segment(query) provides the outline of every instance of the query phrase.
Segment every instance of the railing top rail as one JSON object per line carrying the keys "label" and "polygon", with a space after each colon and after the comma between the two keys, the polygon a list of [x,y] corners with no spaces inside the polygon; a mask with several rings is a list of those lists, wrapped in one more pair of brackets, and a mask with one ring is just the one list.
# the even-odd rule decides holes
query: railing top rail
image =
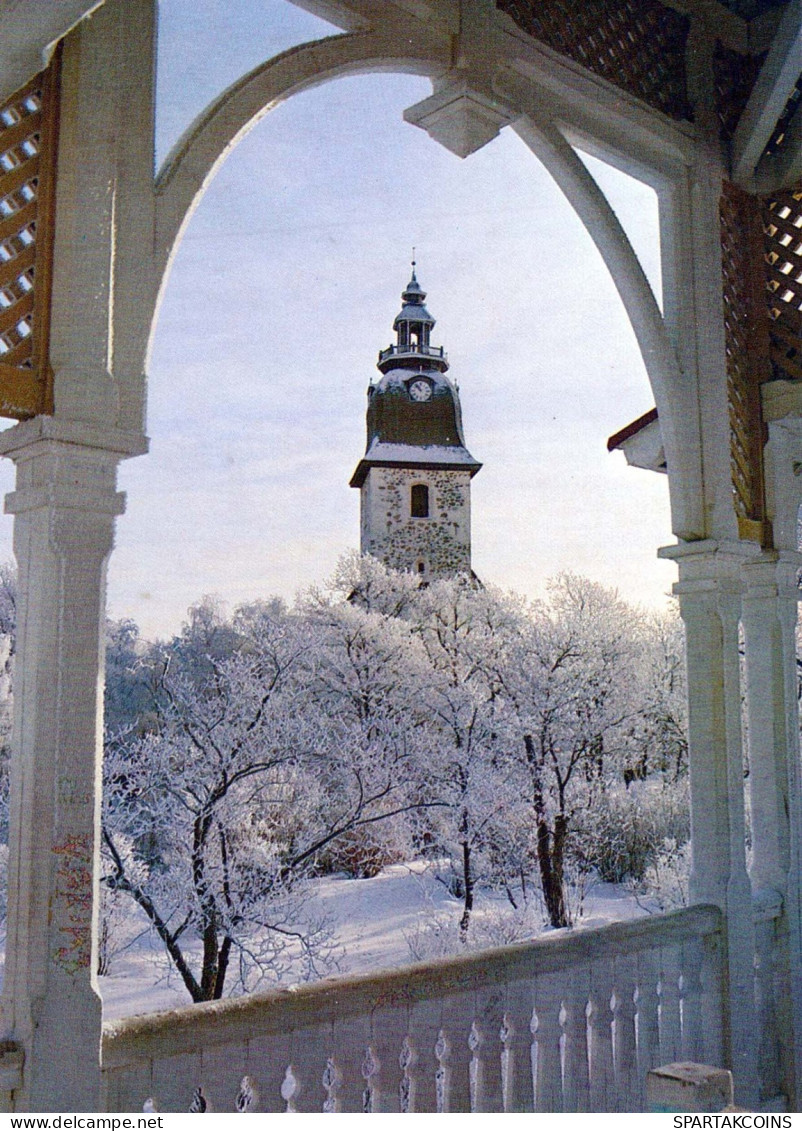
{"label": "railing top rail", "polygon": [[722,916],[717,906],[698,905],[687,909],[591,929],[557,933],[521,944],[354,976],[329,978],[313,984],[285,988],[118,1020],[104,1024],[103,1068],[117,1067],[151,1055],[158,1057],[163,1041],[169,1045],[171,1055],[205,1046],[234,1043],[252,1036],[256,1027],[264,1035],[373,1013],[376,1009],[406,1007],[422,1002],[513,982],[593,962],[610,961],[623,952],[629,955],[721,932]]}
{"label": "railing top rail", "polygon": [[392,356],[399,355],[411,354],[441,358],[445,357],[444,347],[430,346],[426,346],[418,344],[407,343],[403,345],[393,344],[379,351],[380,361]]}

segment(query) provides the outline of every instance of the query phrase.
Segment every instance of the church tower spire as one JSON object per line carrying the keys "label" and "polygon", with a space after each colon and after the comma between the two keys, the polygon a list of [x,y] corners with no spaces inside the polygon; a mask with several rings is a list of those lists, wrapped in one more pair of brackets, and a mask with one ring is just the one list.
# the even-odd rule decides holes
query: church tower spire
{"label": "church tower spire", "polygon": [[426,294],[417,280],[414,258],[411,279],[402,293],[402,307],[393,324],[397,341],[379,352],[377,365],[382,379],[368,388],[367,449],[349,484],[361,490],[361,550],[393,568],[412,571],[425,579],[471,572],[470,481],[481,466],[465,447],[459,396],[456,387],[446,375],[449,365],[444,349],[430,343],[435,321],[425,305]]}
{"label": "church tower spire", "polygon": [[431,347],[430,337],[435,321],[424,304],[426,296],[416,277],[416,264],[413,258],[411,279],[402,293],[402,307],[393,324],[397,339],[396,344],[381,352],[377,367],[385,374],[398,362],[403,361],[405,365],[414,368],[423,356],[427,359],[427,364],[444,372],[449,368],[443,349],[436,350]]}

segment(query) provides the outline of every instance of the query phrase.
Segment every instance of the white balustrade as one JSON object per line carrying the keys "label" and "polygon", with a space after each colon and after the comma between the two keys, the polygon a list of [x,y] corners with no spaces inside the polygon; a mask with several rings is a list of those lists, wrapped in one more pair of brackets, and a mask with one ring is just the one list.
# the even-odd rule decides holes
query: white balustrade
{"label": "white balustrade", "polygon": [[[722,1064],[721,1025],[706,1025],[703,1019],[722,1016],[721,916],[717,908],[698,906],[678,912],[592,930],[556,934],[525,944],[359,977],[340,979],[107,1024],[103,1042],[103,1077],[108,1111],[322,1111],[643,1111],[643,1082],[647,1068],[689,1052],[706,1063]],[[756,972],[764,1000],[769,988],[764,966]]]}

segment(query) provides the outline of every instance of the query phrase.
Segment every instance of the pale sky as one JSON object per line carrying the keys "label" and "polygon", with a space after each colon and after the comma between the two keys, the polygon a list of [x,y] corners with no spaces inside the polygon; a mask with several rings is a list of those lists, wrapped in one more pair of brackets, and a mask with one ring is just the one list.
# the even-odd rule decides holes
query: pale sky
{"label": "pale sky", "polygon": [[[211,592],[231,604],[279,593],[290,600],[298,589],[327,577],[344,551],[358,546],[359,493],[347,483],[364,450],[366,389],[380,348],[389,345],[414,244],[428,307],[438,322],[431,339],[446,348],[460,389],[467,446],[484,467],[473,481],[473,566],[483,580],[536,596],[549,576],[568,568],[619,589],[624,598],[654,606],[664,604],[675,568],[655,558],[656,547],[672,541],[666,477],[626,467],[622,453],[607,454],[607,437],[654,405],[642,360],[613,283],[584,229],[535,157],[510,130],[463,162],[402,119],[402,110],[432,93],[428,81],[405,74],[340,79],[289,100],[252,131],[222,166],[186,231],[166,290],[150,358],[149,455],[123,464],[120,479],[128,498],[109,572],[110,614],[135,618],[147,636],[176,632],[190,603]],[[162,0],[159,73],[159,157],[209,99],[264,57],[335,30],[283,0]],[[660,275],[656,200],[651,190],[590,160],[655,286]],[[4,518],[1,533],[10,553],[11,519]]]}

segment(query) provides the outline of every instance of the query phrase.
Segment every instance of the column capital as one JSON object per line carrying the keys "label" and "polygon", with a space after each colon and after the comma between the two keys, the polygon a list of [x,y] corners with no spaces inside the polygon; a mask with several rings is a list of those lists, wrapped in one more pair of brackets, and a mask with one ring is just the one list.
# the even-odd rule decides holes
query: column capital
{"label": "column capital", "polygon": [[21,422],[0,433],[0,456],[6,456],[15,461],[25,458],[30,449],[45,441],[54,441],[79,448],[97,450],[116,455],[118,460],[144,454],[149,450],[149,439],[141,433],[100,426],[83,421],[51,416],[38,416],[33,419]]}
{"label": "column capital", "polygon": [[795,599],[799,599],[798,574],[802,564],[802,554],[795,551],[764,551],[760,558],[743,563],[742,571],[746,587],[746,596],[772,596],[793,594]]}
{"label": "column capital", "polygon": [[759,558],[762,552],[759,546],[750,542],[706,539],[697,541],[679,543],[658,549],[658,557],[676,562],[680,572],[680,580],[672,586],[674,594],[680,596],[693,593],[712,592],[720,593],[725,589],[734,594],[741,592],[743,587],[742,572],[745,564]]}
{"label": "column capital", "polygon": [[7,513],[19,515],[42,510],[80,512],[102,516],[115,516],[124,512],[125,494],[116,490],[117,466],[121,457],[116,451],[40,437],[16,449],[17,489],[6,496],[5,509]]}

